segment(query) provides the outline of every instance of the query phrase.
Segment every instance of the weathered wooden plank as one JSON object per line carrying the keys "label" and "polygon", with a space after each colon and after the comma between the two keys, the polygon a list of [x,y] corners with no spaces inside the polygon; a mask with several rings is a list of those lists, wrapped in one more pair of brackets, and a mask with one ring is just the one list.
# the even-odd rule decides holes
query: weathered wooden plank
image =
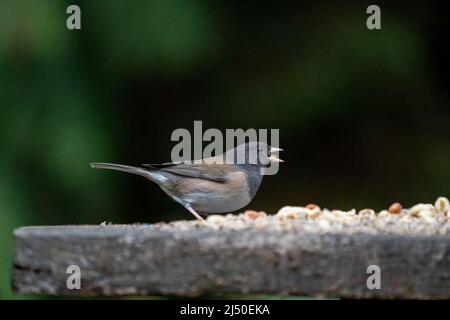
{"label": "weathered wooden plank", "polygon": [[[320,234],[294,230],[289,231],[251,228],[242,230],[209,228],[198,224],[185,222],[175,226],[139,225],[24,227],[14,232],[16,242],[12,284],[16,293],[63,295],[163,295],[194,296],[204,293],[226,293],[300,295],[352,298],[450,298],[450,236],[440,236],[352,234]],[[69,290],[66,285],[67,276],[66,270],[69,265],[78,265],[81,270],[81,290]],[[371,290],[367,288],[367,267],[374,264],[381,268],[381,290]]]}

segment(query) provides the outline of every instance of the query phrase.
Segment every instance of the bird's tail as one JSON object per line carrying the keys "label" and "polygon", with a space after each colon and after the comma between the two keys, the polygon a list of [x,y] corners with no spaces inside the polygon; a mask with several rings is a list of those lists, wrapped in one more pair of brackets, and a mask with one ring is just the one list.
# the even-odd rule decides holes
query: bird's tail
{"label": "bird's tail", "polygon": [[144,176],[148,176],[149,172],[149,171],[143,168],[125,165],[109,163],[92,163],[90,164],[92,168],[104,169],[108,169],[120,171]]}

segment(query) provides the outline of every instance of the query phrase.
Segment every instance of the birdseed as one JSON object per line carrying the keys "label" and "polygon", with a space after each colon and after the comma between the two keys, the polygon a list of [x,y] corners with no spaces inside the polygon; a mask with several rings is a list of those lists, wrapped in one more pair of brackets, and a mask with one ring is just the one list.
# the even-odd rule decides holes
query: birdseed
{"label": "birdseed", "polygon": [[390,211],[384,210],[377,212],[369,208],[363,209],[358,212],[354,209],[348,211],[323,209],[317,205],[305,207],[297,206],[284,206],[275,214],[266,214],[260,211],[248,210],[242,214],[212,215],[208,216],[205,222],[193,220],[158,224],[157,228],[209,228],[217,230],[223,230],[232,229],[236,230],[255,229],[266,229],[284,231],[297,231],[313,233],[329,233],[352,234],[362,233],[371,234],[430,235],[450,235],[450,207],[449,200],[444,197],[439,197],[434,204],[420,203],[405,209],[398,203]]}

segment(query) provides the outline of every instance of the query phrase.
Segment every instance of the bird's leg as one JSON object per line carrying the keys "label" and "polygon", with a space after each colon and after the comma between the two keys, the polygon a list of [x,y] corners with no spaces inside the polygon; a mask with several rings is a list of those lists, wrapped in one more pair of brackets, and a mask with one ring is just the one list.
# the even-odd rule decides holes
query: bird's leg
{"label": "bird's leg", "polygon": [[205,220],[193,209],[189,206],[185,206],[186,209],[190,212],[199,220],[205,222]]}

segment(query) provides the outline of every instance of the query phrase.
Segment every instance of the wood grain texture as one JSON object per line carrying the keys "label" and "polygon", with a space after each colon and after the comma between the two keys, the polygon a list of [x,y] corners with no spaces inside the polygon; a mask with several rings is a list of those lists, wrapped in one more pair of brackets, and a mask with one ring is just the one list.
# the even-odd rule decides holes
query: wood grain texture
{"label": "wood grain texture", "polygon": [[[12,279],[14,292],[31,294],[111,296],[126,295],[161,295],[194,296],[206,293],[274,294],[353,298],[427,298],[450,299],[450,236],[414,236],[358,234],[354,235],[325,234],[321,235],[301,232],[279,232],[272,230],[237,230],[227,229],[217,230],[200,226],[195,227],[179,224],[175,227],[160,227],[156,225],[136,225],[25,227],[16,230],[14,234],[16,243]],[[369,290],[366,285],[368,275],[365,270],[373,263],[381,267],[381,290]],[[67,267],[74,264],[81,268],[81,290],[67,290]]]}

